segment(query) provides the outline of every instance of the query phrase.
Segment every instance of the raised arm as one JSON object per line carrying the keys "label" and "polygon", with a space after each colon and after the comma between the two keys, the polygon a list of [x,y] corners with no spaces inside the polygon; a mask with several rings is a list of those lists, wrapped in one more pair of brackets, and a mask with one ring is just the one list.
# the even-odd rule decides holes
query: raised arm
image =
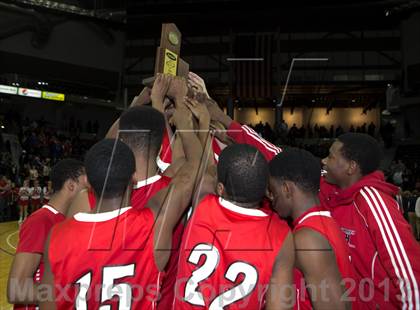
{"label": "raised arm", "polygon": [[178,106],[173,116],[174,122],[177,128],[177,133],[181,138],[186,160],[184,164],[172,180],[168,187],[160,191],[149,201],[147,205],[154,213],[156,221],[154,233],[155,261],[160,270],[164,269],[169,258],[172,241],[172,235],[173,229],[190,203],[194,185],[195,184],[202,154],[202,147],[192,127],[192,117],[190,112],[186,107]]}
{"label": "raised arm", "polygon": [[[134,97],[129,107],[129,108],[132,107],[149,103],[151,99],[151,89],[147,87],[144,87],[142,91],[141,91],[139,95]],[[105,137],[106,138],[116,139],[117,135],[119,126],[119,117],[112,125],[109,129]]]}

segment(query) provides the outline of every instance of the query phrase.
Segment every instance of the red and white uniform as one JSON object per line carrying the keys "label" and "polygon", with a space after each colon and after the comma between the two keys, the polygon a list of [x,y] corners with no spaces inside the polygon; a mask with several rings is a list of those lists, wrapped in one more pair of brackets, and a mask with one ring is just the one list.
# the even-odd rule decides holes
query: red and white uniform
{"label": "red and white uniform", "polygon": [[172,161],[171,141],[170,140],[168,130],[165,130],[163,136],[161,149],[160,153],[157,158],[157,164],[159,168],[162,172],[166,170],[170,165]]}
{"label": "red and white uniform", "polygon": [[31,189],[30,187],[22,186],[24,187],[20,187],[19,192],[19,205],[23,206],[27,206],[29,204],[29,200],[31,195]]}
{"label": "red and white uniform", "polygon": [[31,190],[32,194],[31,195],[31,205],[34,210],[38,209],[41,204],[41,199],[42,189],[39,185],[38,187],[32,187]]}
{"label": "red and white uniform", "polygon": [[[165,176],[159,175],[155,175],[144,180],[140,181],[133,185],[133,189],[131,195],[131,204],[134,209],[141,210],[145,207],[149,199],[155,195],[159,191],[169,185],[171,178]],[[94,193],[89,189],[88,194],[90,210],[94,208],[96,204],[96,199]]]}
{"label": "red and white uniform", "polygon": [[[158,305],[158,309],[167,309],[172,305],[174,297],[174,286],[176,281],[177,265],[178,267],[179,248],[184,228],[182,221],[181,220],[175,229],[172,238],[172,253],[162,278],[162,286],[160,292],[160,297]],[[149,199],[155,195],[159,191],[169,185],[171,179],[165,176],[156,175],[144,180],[140,181],[133,185],[131,200],[132,207],[140,211],[145,208]],[[95,207],[95,197],[93,193],[89,191],[89,199],[91,208]]]}
{"label": "red and white uniform", "polygon": [[47,186],[44,186],[43,191],[43,202],[44,204],[48,203],[50,199],[53,192],[52,189],[50,191]]}
{"label": "red and white uniform", "polygon": [[[166,130],[163,137],[161,151],[157,159],[157,164],[159,168],[162,172],[166,170],[170,165],[172,161],[172,156],[171,143],[168,132]],[[213,138],[212,143],[212,147],[214,154],[214,159],[217,163],[218,161],[219,155],[226,146],[225,144],[220,141],[216,138]]]}
{"label": "red and white uniform", "polygon": [[275,213],[265,209],[248,209],[237,206],[215,195],[208,195],[197,206],[186,228],[182,241],[179,261],[174,309],[201,309],[206,308],[223,309],[260,309],[264,307],[265,293],[271,277],[274,263],[285,239],[290,230],[286,222],[282,221]]}
{"label": "red and white uniform", "polygon": [[[17,248],[16,253],[31,253],[43,255],[45,242],[52,227],[56,224],[64,220],[65,216],[57,211],[51,206],[45,205],[29,216],[23,223],[20,229],[19,236],[19,242]],[[34,276],[34,282],[39,283],[41,282],[44,269],[43,257],[41,257],[40,264]],[[35,305],[14,305],[14,309],[28,309],[33,310],[38,307]]]}
{"label": "red and white uniform", "polygon": [[247,144],[253,146],[259,150],[265,157],[268,162],[279,153],[282,152],[282,149],[262,138],[251,128],[245,125],[242,125],[236,121],[232,121],[228,129],[227,133],[236,143]]}
{"label": "red and white uniform", "polygon": [[[356,281],[354,270],[350,262],[350,254],[345,240],[339,227],[332,217],[330,212],[321,207],[315,206],[305,212],[293,222],[293,231],[294,233],[302,229],[310,229],[315,231],[322,235],[329,243],[335,255],[337,265],[344,283],[349,291],[351,298],[356,296],[355,292],[350,292],[352,290],[351,283]],[[310,299],[307,301],[301,297],[305,296],[302,292],[297,300],[300,305],[300,309],[308,309],[307,305],[301,305],[310,303]],[[310,297],[306,294],[306,298]],[[298,286],[301,283],[297,283]]]}
{"label": "red and white uniform", "polygon": [[154,260],[154,216],[152,211],[148,208],[138,211],[130,207],[103,213],[79,213],[52,228],[49,251],[49,259],[55,282],[57,309],[74,309],[77,304],[77,309],[98,309],[102,306],[108,305],[109,309],[154,309],[160,285],[160,274]]}
{"label": "red and white uniform", "polygon": [[341,190],[333,185],[329,184],[322,178],[320,197],[322,205],[327,207],[338,224],[346,239],[350,252],[352,264],[360,281],[355,289],[362,292],[366,296],[370,297],[372,309],[379,307],[381,309],[420,309],[419,283],[420,279],[420,246],[413,236],[409,225],[404,219],[393,197],[399,192],[397,187],[385,182],[382,172],[377,171],[367,175],[347,189]]}

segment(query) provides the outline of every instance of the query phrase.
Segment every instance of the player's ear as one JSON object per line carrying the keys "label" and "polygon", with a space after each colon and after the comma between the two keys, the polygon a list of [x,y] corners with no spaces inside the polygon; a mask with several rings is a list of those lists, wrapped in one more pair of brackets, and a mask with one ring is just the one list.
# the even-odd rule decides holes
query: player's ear
{"label": "player's ear", "polygon": [[265,195],[270,201],[273,201],[274,200],[274,196],[272,192],[270,190],[268,186],[267,186],[266,190]]}
{"label": "player's ear", "polygon": [[136,184],[139,180],[140,182],[140,177],[137,172],[138,171],[135,171],[132,176],[132,183]]}
{"label": "player's ear", "polygon": [[285,181],[283,183],[282,181],[281,189],[284,195],[284,197],[289,198],[287,199],[291,198],[293,190],[291,182]]}
{"label": "player's ear", "polygon": [[352,175],[357,174],[359,169],[360,169],[358,165],[354,160],[350,160],[349,163],[349,165],[347,169],[347,173],[348,175]]}
{"label": "player's ear", "polygon": [[65,185],[68,191],[73,192],[75,189],[76,185],[74,181],[70,179],[68,179],[67,181],[66,179]]}
{"label": "player's ear", "polygon": [[86,187],[87,189],[91,189],[92,187],[90,183],[87,178],[86,176]]}
{"label": "player's ear", "polygon": [[220,182],[218,182],[216,186],[216,192],[218,196],[223,197],[224,191],[225,193],[224,185]]}
{"label": "player's ear", "polygon": [[87,177],[87,176],[88,175],[84,174],[82,175],[81,175],[80,179],[80,183],[81,181],[83,185],[86,185],[86,187],[89,187],[89,183]]}

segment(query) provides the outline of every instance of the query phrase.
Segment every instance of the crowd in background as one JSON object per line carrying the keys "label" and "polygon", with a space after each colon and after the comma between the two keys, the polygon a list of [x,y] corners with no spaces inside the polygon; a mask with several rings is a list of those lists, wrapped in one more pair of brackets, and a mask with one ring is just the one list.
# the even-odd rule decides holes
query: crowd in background
{"label": "crowd in background", "polygon": [[[0,221],[18,219],[19,192],[24,186],[24,181],[28,183],[28,192],[33,193],[37,183],[42,190],[40,200],[44,200],[44,194],[49,178],[50,169],[58,160],[69,157],[82,159],[87,149],[97,141],[96,136],[99,126],[97,121],[84,123],[71,117],[61,124],[61,130],[42,119],[36,120],[20,120],[17,115],[8,115],[8,132],[17,135],[21,149],[19,159],[12,158],[11,146],[9,141],[3,141],[0,134]],[[252,128],[262,137],[279,146],[288,145],[304,148],[320,158],[326,157],[331,144],[331,140],[346,132],[341,125],[327,127],[316,124],[298,127],[295,123],[290,126],[283,120],[274,130],[268,123],[247,124]],[[405,214],[408,221],[408,209],[413,210],[413,203],[409,204],[408,201],[413,201],[420,197],[420,166],[417,161],[409,161],[396,158],[384,172],[388,181],[402,188]],[[375,123],[365,124],[359,126],[350,125],[347,132],[356,132],[365,133],[382,140],[385,147],[389,145],[394,129],[389,122],[377,129]],[[29,194],[28,205],[29,214],[37,208],[37,202],[33,203]],[[92,133],[91,139],[81,139],[81,133]],[[416,236],[420,237],[420,226],[415,231]],[[35,202],[39,198],[35,196]]]}
{"label": "crowd in background", "polygon": [[[17,136],[20,148],[18,157],[14,158],[10,141],[4,141],[0,134],[0,221],[17,219],[19,212],[18,208],[22,203],[22,193],[24,193],[23,197],[27,198],[27,209],[30,214],[39,207],[38,201],[43,201],[46,195],[50,171],[53,165],[58,161],[64,158],[70,158],[82,159],[87,150],[96,142],[96,135],[98,128],[98,122],[88,122],[83,129],[81,122],[70,118],[59,131],[55,125],[42,120],[32,120],[26,119],[22,121],[17,117],[13,115],[7,121],[7,133]],[[81,139],[81,132],[92,134],[90,139]],[[38,196],[39,188],[41,188],[40,198]]]}

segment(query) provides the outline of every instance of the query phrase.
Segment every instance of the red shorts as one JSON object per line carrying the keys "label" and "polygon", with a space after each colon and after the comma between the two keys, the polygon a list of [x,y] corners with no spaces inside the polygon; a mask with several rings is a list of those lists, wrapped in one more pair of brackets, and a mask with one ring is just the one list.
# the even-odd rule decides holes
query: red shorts
{"label": "red shorts", "polygon": [[29,200],[25,200],[19,199],[18,204],[21,206],[28,206],[28,204]]}

